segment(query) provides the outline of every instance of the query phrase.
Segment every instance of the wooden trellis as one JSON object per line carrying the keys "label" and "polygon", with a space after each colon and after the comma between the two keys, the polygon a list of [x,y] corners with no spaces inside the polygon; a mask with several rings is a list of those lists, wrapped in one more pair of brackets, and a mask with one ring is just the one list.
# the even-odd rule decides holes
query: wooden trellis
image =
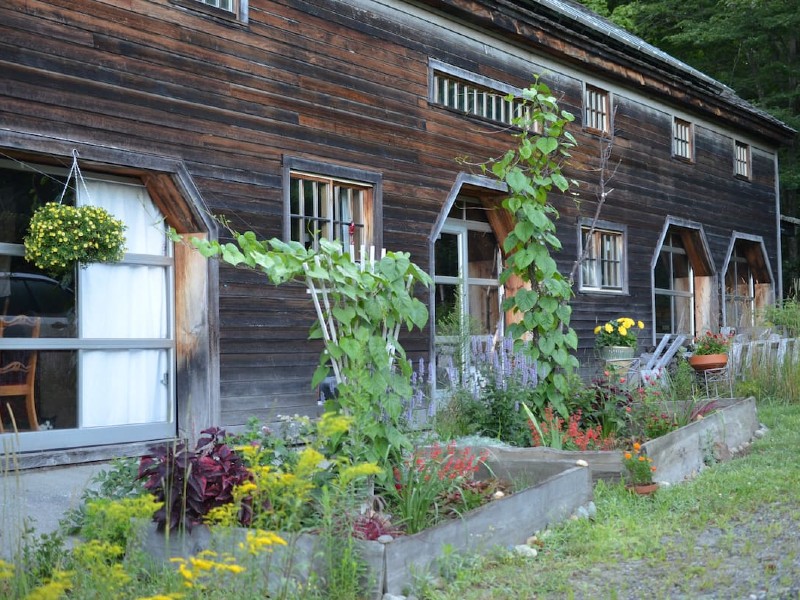
{"label": "wooden trellis", "polygon": [[[324,342],[326,346],[339,344],[340,336],[335,312],[336,308],[344,308],[345,298],[339,294],[338,305],[332,296],[333,291],[330,277],[321,277],[321,273],[332,273],[335,267],[330,257],[315,255],[314,260],[316,269],[312,269],[307,263],[303,265],[307,287],[311,295],[321,329]],[[368,271],[374,274],[377,263],[386,256],[386,249],[381,249],[380,258],[376,261],[374,245],[367,248],[362,245],[360,249],[360,260],[354,260],[354,265],[362,272]],[[402,322],[398,321],[390,326],[387,322],[383,323],[382,336],[385,341],[390,368],[394,362],[396,349],[394,342],[398,338]],[[332,369],[338,385],[344,382],[343,373],[347,371],[348,359],[346,353],[338,358],[329,353]],[[414,277],[409,276],[406,281],[406,291],[410,292]],[[355,257],[355,247],[351,244],[349,257]]]}

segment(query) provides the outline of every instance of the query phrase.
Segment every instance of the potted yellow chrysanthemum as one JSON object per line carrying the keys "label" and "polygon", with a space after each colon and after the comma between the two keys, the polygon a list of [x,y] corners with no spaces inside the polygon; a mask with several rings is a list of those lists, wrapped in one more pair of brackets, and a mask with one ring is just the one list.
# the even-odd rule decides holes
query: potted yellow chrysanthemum
{"label": "potted yellow chrysanthemum", "polygon": [[633,358],[638,344],[637,333],[644,328],[644,324],[641,320],[637,321],[628,317],[619,317],[604,324],[596,326],[594,330],[595,336],[595,345],[604,360],[629,360]]}

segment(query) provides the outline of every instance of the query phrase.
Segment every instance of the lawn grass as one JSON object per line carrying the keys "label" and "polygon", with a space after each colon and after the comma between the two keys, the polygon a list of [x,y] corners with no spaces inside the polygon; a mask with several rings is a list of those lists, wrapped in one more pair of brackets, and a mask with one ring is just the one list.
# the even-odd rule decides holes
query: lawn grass
{"label": "lawn grass", "polygon": [[[797,568],[797,553],[763,559],[763,550],[783,534],[786,524],[800,525],[800,464],[794,451],[800,447],[800,404],[774,403],[759,405],[759,418],[770,430],[764,438],[755,441],[745,455],[703,471],[695,480],[661,489],[652,499],[632,495],[621,485],[598,484],[595,488],[596,515],[593,520],[571,521],[539,534],[542,545],[535,560],[490,556],[472,570],[459,573],[458,580],[445,589],[426,593],[437,600],[469,600],[497,598],[633,598],[637,565],[655,575],[650,583],[648,598],[691,597],[695,594],[709,594],[737,580],[737,575],[725,567],[726,554],[752,560],[769,575]],[[780,520],[757,518],[762,511],[779,511]],[[800,579],[789,581],[786,585],[800,585]],[[744,527],[750,535],[738,535]],[[624,577],[632,569],[629,580]]]}

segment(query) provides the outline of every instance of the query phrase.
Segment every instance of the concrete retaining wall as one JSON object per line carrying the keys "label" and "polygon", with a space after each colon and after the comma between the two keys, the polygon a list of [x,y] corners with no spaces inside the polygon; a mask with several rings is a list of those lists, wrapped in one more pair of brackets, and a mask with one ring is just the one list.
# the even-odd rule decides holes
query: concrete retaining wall
{"label": "concrete retaining wall", "polygon": [[653,461],[657,468],[655,479],[660,482],[678,483],[700,471],[703,467],[718,461],[729,459],[734,452],[752,440],[759,425],[754,397],[732,401],[721,409],[697,421],[661,437],[649,441],[643,444],[644,451]]}
{"label": "concrete retaining wall", "polygon": [[[356,541],[358,552],[369,568],[364,582],[370,598],[380,599],[384,593],[400,594],[413,584],[414,575],[429,571],[448,545],[458,553],[486,551],[496,546],[505,547],[524,543],[529,536],[551,524],[567,518],[592,499],[591,477],[588,468],[574,467],[567,468],[538,461],[529,461],[527,468],[518,470],[533,478],[548,474],[531,487],[491,502],[455,520],[446,521],[432,528],[411,536],[401,536],[388,543]],[[187,557],[208,549],[231,552],[245,536],[246,530],[232,528],[214,535],[206,527],[197,527],[189,534],[173,535],[168,539],[155,531],[155,524],[148,523],[141,534],[141,545],[157,567],[173,557]],[[288,547],[274,546],[267,557],[269,576],[266,586],[275,594],[287,579],[305,581],[311,572],[324,576],[326,569],[320,536],[310,534],[295,534],[283,536],[289,543]]]}
{"label": "concrete retaining wall", "polygon": [[[651,457],[657,467],[656,478],[660,482],[678,483],[695,474],[710,462],[727,460],[735,451],[751,441],[759,426],[754,398],[716,400],[717,410],[703,418],[668,434],[643,444],[644,453]],[[554,468],[574,466],[578,459],[585,460],[589,465],[593,483],[604,480],[614,484],[627,476],[620,451],[562,451],[544,447],[528,448],[498,447],[475,447],[474,452],[488,451],[491,460],[498,464],[496,476],[513,479],[521,474],[528,462],[550,462]],[[684,406],[672,406],[673,411],[685,410]]]}

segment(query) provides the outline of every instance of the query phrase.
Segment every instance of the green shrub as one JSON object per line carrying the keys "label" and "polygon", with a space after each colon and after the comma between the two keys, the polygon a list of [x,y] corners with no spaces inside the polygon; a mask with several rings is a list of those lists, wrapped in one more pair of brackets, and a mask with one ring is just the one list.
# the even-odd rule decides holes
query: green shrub
{"label": "green shrub", "polygon": [[781,304],[772,305],[767,307],[764,312],[764,318],[770,324],[782,330],[784,334],[790,337],[800,337],[800,302],[796,298],[784,299]]}

